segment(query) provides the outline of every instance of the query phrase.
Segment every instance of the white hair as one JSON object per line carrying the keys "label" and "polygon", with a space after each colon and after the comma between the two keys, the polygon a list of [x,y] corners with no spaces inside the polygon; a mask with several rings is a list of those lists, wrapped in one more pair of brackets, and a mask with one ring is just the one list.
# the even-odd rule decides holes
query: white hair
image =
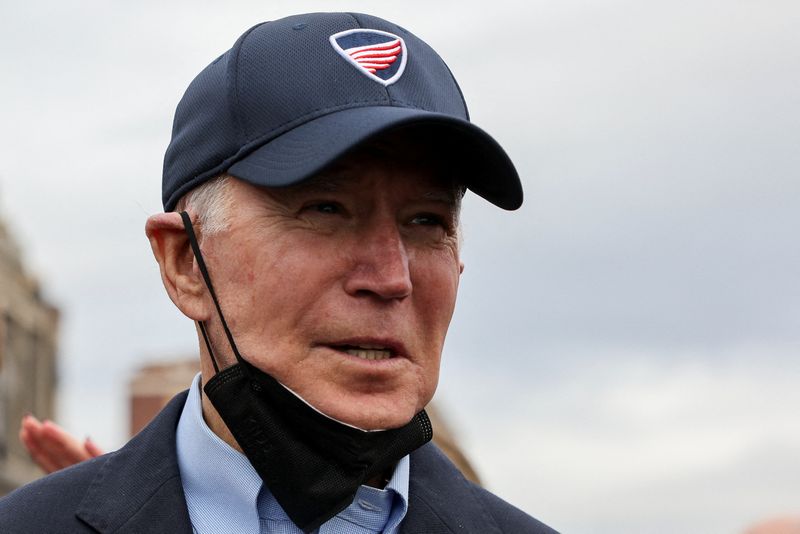
{"label": "white hair", "polygon": [[195,224],[201,231],[199,238],[202,242],[203,236],[210,236],[227,229],[229,224],[229,208],[231,204],[230,183],[232,176],[223,174],[204,183],[190,191],[178,200],[175,211],[187,211],[196,217]]}

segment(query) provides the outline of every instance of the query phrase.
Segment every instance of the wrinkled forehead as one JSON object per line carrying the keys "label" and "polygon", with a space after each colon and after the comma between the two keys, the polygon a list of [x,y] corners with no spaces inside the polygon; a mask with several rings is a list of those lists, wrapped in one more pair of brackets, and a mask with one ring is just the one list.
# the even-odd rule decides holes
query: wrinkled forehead
{"label": "wrinkled forehead", "polygon": [[327,192],[339,192],[352,191],[357,188],[369,187],[369,178],[373,170],[378,169],[389,172],[409,188],[415,190],[420,197],[457,205],[463,195],[463,189],[454,178],[447,174],[445,166],[435,165],[420,161],[400,160],[379,152],[357,152],[334,163],[322,171],[297,185],[299,189]]}
{"label": "wrinkled forehead", "polygon": [[[403,176],[405,180],[413,181],[426,197],[459,206],[466,189],[464,170],[444,155],[441,149],[442,140],[433,140],[424,130],[414,129],[406,129],[381,136],[360,145],[347,153],[320,172],[299,183],[297,187],[331,192],[340,191],[349,187],[370,169],[377,168],[390,169]],[[452,153],[446,150],[444,154]]]}

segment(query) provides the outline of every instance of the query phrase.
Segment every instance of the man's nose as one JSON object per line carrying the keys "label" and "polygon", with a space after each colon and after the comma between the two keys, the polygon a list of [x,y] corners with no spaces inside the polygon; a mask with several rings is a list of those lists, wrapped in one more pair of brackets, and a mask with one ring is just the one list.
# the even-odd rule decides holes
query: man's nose
{"label": "man's nose", "polygon": [[374,296],[384,300],[401,299],[411,294],[412,289],[407,248],[399,229],[395,223],[386,222],[373,225],[359,236],[358,242],[354,244],[353,267],[345,283],[346,292],[354,296]]}

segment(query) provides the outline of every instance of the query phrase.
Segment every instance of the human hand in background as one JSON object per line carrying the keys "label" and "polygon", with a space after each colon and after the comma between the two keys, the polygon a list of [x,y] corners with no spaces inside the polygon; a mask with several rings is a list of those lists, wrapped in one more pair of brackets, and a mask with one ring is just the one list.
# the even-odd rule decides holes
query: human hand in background
{"label": "human hand in background", "polygon": [[84,441],[80,441],[58,425],[48,420],[40,421],[32,415],[26,415],[22,420],[19,437],[27,449],[33,461],[47,473],[51,473],[80,462],[103,454],[102,450],[88,437]]}

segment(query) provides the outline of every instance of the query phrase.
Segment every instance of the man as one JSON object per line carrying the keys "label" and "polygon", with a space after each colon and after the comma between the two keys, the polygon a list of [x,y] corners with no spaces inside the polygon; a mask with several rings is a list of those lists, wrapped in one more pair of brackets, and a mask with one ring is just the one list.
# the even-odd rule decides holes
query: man
{"label": "man", "polygon": [[460,258],[460,200],[467,188],[505,209],[517,209],[523,200],[519,179],[508,157],[490,136],[470,123],[459,88],[445,64],[427,44],[397,25],[365,14],[305,14],[255,26],[196,77],[179,104],[164,165],[163,196],[165,213],[149,217],[145,228],[168,295],[182,313],[197,323],[202,371],[187,392],[175,398],[152,424],[120,450],[50,475],[0,500],[0,532],[425,532],[553,532],[549,528],[465,480],[432,444],[430,424],[424,410],[436,387],[441,353],[463,267]]}

